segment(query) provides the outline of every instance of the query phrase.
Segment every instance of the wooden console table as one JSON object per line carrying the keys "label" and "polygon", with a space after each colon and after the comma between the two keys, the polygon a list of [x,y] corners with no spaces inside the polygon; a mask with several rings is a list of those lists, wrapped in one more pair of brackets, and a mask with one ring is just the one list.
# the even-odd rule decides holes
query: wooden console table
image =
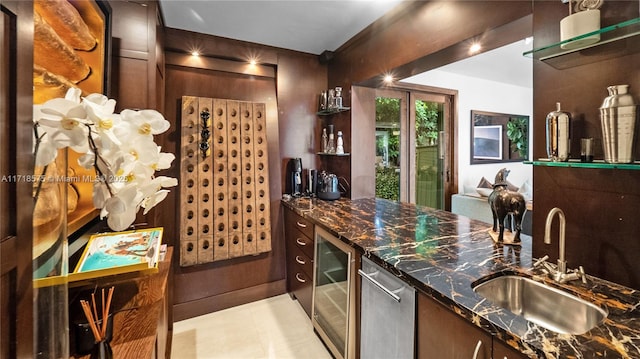
{"label": "wooden console table", "polygon": [[[115,287],[112,305],[115,305],[113,324],[113,338],[111,343],[114,358],[123,359],[130,358],[134,359],[143,358],[170,358],[172,324],[170,288],[169,284],[173,251],[173,247],[168,247],[163,261],[159,263],[158,273],[143,275],[135,273],[95,279],[85,282],[79,287],[70,288],[70,300],[73,300],[72,293],[78,299],[86,299],[94,288],[104,288]],[[74,328],[70,329],[71,338],[70,343],[72,355],[75,351]],[[73,356],[73,358],[89,358],[85,356]],[[70,316],[79,314],[70,312]]]}

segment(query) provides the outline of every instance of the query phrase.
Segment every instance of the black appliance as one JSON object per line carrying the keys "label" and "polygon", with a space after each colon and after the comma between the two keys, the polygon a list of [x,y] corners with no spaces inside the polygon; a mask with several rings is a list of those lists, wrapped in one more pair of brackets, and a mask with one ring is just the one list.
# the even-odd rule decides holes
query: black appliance
{"label": "black appliance", "polygon": [[286,179],[285,188],[285,192],[295,197],[301,196],[303,188],[302,177],[302,163],[301,158],[295,158],[289,160],[287,164]]}

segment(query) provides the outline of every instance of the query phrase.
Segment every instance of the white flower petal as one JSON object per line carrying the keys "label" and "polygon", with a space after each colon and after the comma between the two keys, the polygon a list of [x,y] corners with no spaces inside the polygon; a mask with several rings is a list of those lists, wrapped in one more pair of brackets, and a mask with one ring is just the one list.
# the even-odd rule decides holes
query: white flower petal
{"label": "white flower petal", "polygon": [[158,191],[153,195],[145,199],[142,203],[142,207],[146,209],[142,212],[145,216],[150,210],[167,197],[167,196],[170,191],[168,190],[161,190],[159,191]]}
{"label": "white flower petal", "polygon": [[73,102],[80,103],[81,90],[78,88],[72,87],[68,89],[66,94],[65,95],[65,99]]}

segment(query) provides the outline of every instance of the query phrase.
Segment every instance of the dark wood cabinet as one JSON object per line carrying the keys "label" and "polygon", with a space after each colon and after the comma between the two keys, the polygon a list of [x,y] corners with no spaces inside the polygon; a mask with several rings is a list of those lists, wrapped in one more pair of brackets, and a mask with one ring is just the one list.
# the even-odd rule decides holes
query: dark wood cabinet
{"label": "dark wood cabinet", "polygon": [[493,343],[493,359],[525,359],[529,358],[529,357],[510,347],[504,343],[494,338]]}
{"label": "dark wood cabinet", "polygon": [[285,227],[286,249],[287,289],[291,296],[296,298],[307,314],[311,317],[313,285],[314,235],[314,225],[305,219],[289,209],[285,209]]}
{"label": "dark wood cabinet", "polygon": [[[490,359],[492,352],[492,336],[488,333],[470,323],[466,319],[459,316],[441,304],[419,292],[418,296],[417,351],[417,357],[427,359],[435,358],[462,359]],[[473,355],[478,347],[477,355]]]}

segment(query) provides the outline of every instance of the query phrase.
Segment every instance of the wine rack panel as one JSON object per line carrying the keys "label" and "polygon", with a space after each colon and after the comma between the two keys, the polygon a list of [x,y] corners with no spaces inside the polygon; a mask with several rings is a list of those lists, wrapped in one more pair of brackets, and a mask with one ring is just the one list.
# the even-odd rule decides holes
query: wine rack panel
{"label": "wine rack panel", "polygon": [[271,251],[270,213],[266,129],[266,104],[230,100],[182,96],[181,155],[180,266],[188,266]]}

